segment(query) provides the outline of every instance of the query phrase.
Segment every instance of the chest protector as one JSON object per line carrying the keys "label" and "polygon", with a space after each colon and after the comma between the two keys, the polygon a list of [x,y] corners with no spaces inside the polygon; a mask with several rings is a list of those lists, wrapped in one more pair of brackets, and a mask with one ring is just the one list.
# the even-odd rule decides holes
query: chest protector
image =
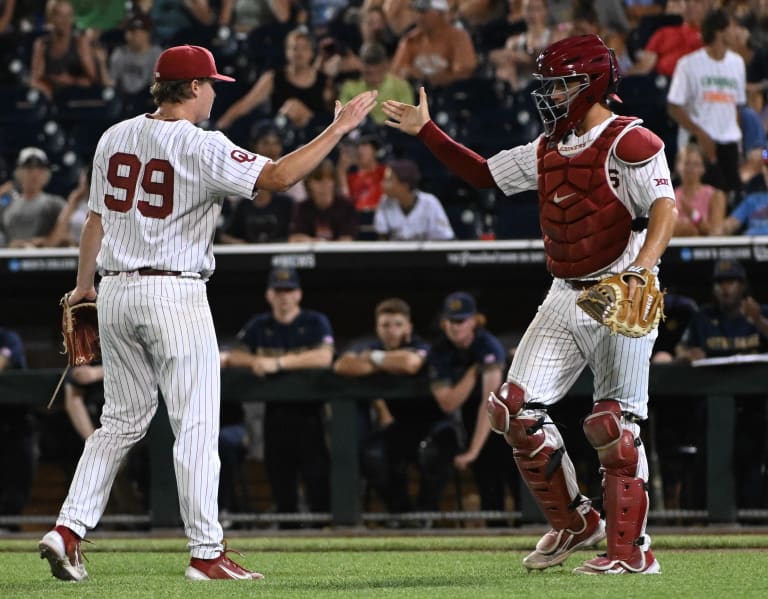
{"label": "chest protector", "polygon": [[547,149],[546,142],[542,137],[537,152],[540,225],[543,235],[548,270],[557,278],[580,278],[599,271],[616,261],[627,247],[632,230],[632,216],[615,194],[607,178],[605,167],[609,152],[620,133],[637,119],[621,116],[614,119],[587,149],[571,157],[562,156],[557,149]]}

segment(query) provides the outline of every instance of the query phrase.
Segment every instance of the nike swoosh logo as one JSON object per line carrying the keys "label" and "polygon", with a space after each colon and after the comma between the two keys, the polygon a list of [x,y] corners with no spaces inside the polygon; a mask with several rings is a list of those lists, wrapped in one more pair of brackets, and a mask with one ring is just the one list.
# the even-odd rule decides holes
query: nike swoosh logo
{"label": "nike swoosh logo", "polygon": [[233,579],[250,579],[250,576],[241,574],[235,572],[223,565],[219,565],[219,568],[225,572]]}
{"label": "nike swoosh logo", "polygon": [[562,196],[558,196],[557,191],[553,197],[553,201],[556,205],[567,199],[575,195],[576,193],[577,192],[573,192],[569,194]]}

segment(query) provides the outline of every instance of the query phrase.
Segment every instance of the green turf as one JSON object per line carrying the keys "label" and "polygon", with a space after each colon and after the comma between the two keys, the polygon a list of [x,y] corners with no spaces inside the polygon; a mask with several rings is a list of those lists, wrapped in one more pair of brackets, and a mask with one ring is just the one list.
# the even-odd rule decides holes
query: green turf
{"label": "green turf", "polygon": [[516,535],[505,537],[410,537],[292,538],[254,537],[233,539],[231,545],[248,553],[244,558],[234,557],[247,567],[261,571],[268,577],[262,581],[189,582],[182,578],[187,559],[183,539],[126,540],[97,537],[95,545],[87,545],[89,581],[77,584],[52,579],[46,563],[38,558],[35,539],[0,540],[0,598],[139,598],[170,597],[184,599],[232,597],[327,598],[407,597],[420,599],[522,597],[531,599],[569,597],[602,598],[728,598],[767,597],[763,570],[768,562],[768,535],[692,536],[656,536],[653,542],[664,573],[659,576],[587,577],[571,575],[570,570],[595,552],[573,554],[562,568],[528,574],[519,562],[535,541],[534,537]]}

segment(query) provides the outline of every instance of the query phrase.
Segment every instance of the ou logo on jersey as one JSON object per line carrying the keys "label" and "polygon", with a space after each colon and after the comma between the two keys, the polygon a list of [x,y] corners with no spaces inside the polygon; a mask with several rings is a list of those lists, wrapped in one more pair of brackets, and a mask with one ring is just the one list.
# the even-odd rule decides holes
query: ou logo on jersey
{"label": "ou logo on jersey", "polygon": [[230,157],[234,160],[240,163],[251,162],[255,161],[257,159],[257,155],[248,153],[244,151],[239,149],[235,149],[230,153]]}

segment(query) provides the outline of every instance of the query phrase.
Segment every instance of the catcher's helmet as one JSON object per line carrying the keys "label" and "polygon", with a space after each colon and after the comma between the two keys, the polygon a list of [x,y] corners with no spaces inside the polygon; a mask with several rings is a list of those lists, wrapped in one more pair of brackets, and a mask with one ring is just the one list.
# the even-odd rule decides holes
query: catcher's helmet
{"label": "catcher's helmet", "polygon": [[542,84],[532,94],[544,126],[545,134],[550,143],[557,143],[583,119],[592,105],[611,99],[621,101],[615,94],[619,80],[617,61],[613,50],[608,48],[597,34],[591,34],[566,38],[549,46],[538,56],[534,76]]}

